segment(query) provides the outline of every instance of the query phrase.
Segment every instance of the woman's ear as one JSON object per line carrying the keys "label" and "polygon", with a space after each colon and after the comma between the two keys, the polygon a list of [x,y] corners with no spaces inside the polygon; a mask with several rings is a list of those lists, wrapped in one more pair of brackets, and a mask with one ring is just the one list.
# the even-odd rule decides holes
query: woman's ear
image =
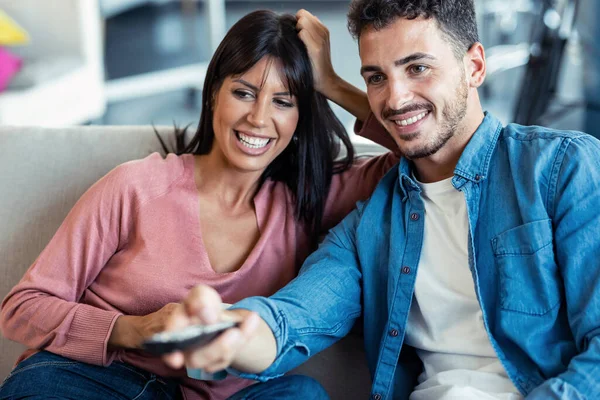
{"label": "woman's ear", "polygon": [[467,52],[464,59],[467,73],[467,81],[470,87],[479,88],[483,83],[486,76],[486,69],[485,50],[482,44],[476,41]]}

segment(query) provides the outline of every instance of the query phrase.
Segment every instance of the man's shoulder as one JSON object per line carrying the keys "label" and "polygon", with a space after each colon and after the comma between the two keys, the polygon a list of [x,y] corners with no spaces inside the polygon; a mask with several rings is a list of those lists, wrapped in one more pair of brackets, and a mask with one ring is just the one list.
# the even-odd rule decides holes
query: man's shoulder
{"label": "man's shoulder", "polygon": [[526,126],[515,124],[508,124],[502,130],[499,140],[499,145],[505,147],[508,154],[534,158],[540,161],[547,159],[549,161],[551,157],[542,157],[545,156],[567,154],[567,157],[576,157],[589,155],[594,158],[598,158],[600,149],[600,140],[586,133],[574,130],[563,130],[555,129],[539,126]]}
{"label": "man's shoulder", "polygon": [[566,139],[575,139],[583,137],[592,137],[584,132],[573,130],[560,130],[536,125],[526,126],[512,123],[505,126],[502,130],[500,137],[500,139],[522,141],[538,141],[543,142],[560,141]]}

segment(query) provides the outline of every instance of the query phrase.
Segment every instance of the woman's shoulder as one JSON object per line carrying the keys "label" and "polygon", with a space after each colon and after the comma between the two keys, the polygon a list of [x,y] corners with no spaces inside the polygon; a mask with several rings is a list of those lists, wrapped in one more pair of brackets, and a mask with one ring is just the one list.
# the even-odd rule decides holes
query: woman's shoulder
{"label": "woman's shoulder", "polygon": [[171,175],[175,172],[184,170],[185,164],[185,158],[191,155],[182,155],[168,154],[166,157],[157,152],[154,152],[144,158],[128,161],[119,165],[114,169],[120,173],[146,176],[150,173],[164,174]]}
{"label": "woman's shoulder", "polygon": [[170,186],[184,178],[189,155],[178,156],[174,154],[170,154],[165,157],[156,152],[142,159],[134,160],[123,163],[116,167],[111,171],[102,179],[106,184],[117,188],[121,191],[128,192],[134,191],[139,192],[153,193],[166,191]]}
{"label": "woman's shoulder", "polygon": [[286,183],[279,181],[272,180],[271,178],[267,178],[262,184],[258,192],[256,197],[258,201],[293,203],[294,196],[292,192]]}

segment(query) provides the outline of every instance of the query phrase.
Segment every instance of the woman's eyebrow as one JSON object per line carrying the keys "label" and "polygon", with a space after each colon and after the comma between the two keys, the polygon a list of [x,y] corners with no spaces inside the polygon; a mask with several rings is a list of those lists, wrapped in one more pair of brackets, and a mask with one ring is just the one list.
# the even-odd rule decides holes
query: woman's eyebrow
{"label": "woman's eyebrow", "polygon": [[[257,92],[259,92],[260,88],[242,79],[234,79],[233,82],[235,82],[240,83]],[[287,96],[291,97],[291,94],[288,92],[276,92],[278,93],[274,93],[274,95],[279,96]]]}

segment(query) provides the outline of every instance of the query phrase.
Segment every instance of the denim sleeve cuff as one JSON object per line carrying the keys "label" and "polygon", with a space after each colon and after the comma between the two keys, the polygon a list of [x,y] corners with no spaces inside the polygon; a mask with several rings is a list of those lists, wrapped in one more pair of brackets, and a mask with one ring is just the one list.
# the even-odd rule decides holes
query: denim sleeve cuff
{"label": "denim sleeve cuff", "polygon": [[277,351],[275,361],[265,370],[258,374],[248,373],[236,370],[228,367],[227,372],[238,377],[260,381],[262,382],[282,376],[286,371],[292,367],[286,369],[286,362],[285,357],[288,352],[296,347],[300,347],[302,352],[308,354],[308,349],[304,346],[298,343],[288,343],[288,336],[285,319],[282,314],[274,305],[272,301],[266,298],[258,297],[250,297],[233,305],[228,309],[246,309],[257,313],[267,324],[274,334],[277,346]]}

